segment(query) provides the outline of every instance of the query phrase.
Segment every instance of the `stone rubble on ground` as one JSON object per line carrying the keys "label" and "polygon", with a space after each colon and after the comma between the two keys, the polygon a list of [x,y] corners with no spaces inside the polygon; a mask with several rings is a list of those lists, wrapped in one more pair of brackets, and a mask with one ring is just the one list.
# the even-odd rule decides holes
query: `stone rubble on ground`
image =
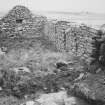
{"label": "stone rubble on ground", "polygon": [[35,100],[38,102],[42,105],[89,105],[83,100],[72,96],[68,96],[66,92],[67,91],[62,91],[55,93],[43,94],[38,98],[40,99]]}

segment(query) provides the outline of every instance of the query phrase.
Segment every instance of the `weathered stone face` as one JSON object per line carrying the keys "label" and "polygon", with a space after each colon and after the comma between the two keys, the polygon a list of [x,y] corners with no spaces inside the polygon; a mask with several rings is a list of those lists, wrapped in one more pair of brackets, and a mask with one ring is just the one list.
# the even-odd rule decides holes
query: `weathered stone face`
{"label": "weathered stone face", "polygon": [[101,103],[105,103],[105,91],[104,78],[105,76],[102,74],[88,74],[86,78],[85,79],[80,81],[76,83],[75,83],[73,88],[76,93],[75,94],[79,97],[86,99],[86,97],[89,101],[89,99],[94,101],[96,103],[90,105],[105,105]]}

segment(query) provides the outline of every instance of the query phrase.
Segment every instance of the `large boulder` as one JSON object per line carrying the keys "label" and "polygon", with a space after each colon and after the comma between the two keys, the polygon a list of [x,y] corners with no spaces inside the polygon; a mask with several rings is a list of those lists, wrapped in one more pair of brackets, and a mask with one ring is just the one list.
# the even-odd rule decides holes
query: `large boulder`
{"label": "large boulder", "polygon": [[104,80],[105,76],[101,74],[88,74],[86,78],[84,80],[80,80],[75,83],[74,84],[74,85],[70,87],[72,89],[69,91],[71,95],[71,91],[73,94],[74,95],[81,98],[82,99],[86,100],[92,104],[92,105],[96,104],[94,105],[101,105],[105,104],[105,84]]}

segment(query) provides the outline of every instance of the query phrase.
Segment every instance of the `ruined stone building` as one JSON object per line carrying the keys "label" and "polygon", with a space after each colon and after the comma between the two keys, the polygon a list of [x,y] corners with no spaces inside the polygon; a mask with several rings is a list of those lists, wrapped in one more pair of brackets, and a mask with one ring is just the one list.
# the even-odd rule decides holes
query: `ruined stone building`
{"label": "ruined stone building", "polygon": [[[19,45],[20,43],[25,46],[27,45],[26,42],[27,44],[28,42],[28,46],[30,42],[32,46],[32,42],[34,43],[37,38],[37,43],[46,44],[46,47],[52,43],[48,42],[47,37],[44,36],[44,31],[43,31],[45,24],[47,20],[46,17],[40,16],[34,16],[29,9],[23,6],[16,6],[11,10],[3,17],[2,18],[0,21],[0,46],[4,45],[5,46],[11,47],[17,45],[15,44]],[[24,43],[24,44],[21,43],[25,42]]]}
{"label": "ruined stone building", "polygon": [[[93,29],[86,26],[79,26],[73,25],[69,22],[63,21],[57,21],[54,23],[51,21],[47,20],[47,18],[43,16],[34,16],[29,9],[23,6],[15,6],[12,10],[8,11],[10,12],[4,16],[0,21],[0,46],[2,46],[2,45],[7,47],[8,45],[11,49],[12,45],[14,47],[18,45],[24,46],[25,47],[31,45],[38,45],[35,43],[40,43],[42,47],[43,46],[48,49],[55,49],[53,50],[54,52],[56,48],[58,52],[68,52],[74,55],[75,56],[80,56],[89,57],[91,53],[91,45],[92,37],[96,35],[97,31]],[[9,40],[6,40],[7,39]]]}
{"label": "ruined stone building", "polygon": [[[45,21],[46,20],[45,17],[40,17],[42,16],[38,17],[36,17],[38,16],[34,17],[30,10],[23,6],[17,6],[15,7],[11,10],[10,10],[8,14],[1,19],[0,26],[2,27],[0,27],[2,32],[8,36],[6,37],[15,37],[17,34],[22,35],[20,36],[27,38],[25,37],[35,37],[36,35],[40,35]],[[29,36],[28,35],[29,33]]]}

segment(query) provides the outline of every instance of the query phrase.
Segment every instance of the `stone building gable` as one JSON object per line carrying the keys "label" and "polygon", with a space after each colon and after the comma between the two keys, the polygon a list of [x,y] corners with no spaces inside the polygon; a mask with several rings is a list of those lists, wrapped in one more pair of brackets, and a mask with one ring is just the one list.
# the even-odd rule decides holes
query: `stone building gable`
{"label": "stone building gable", "polygon": [[5,36],[9,38],[9,37],[12,38],[21,36],[22,37],[26,37],[31,38],[29,37],[34,37],[42,35],[43,31],[42,33],[44,25],[44,24],[46,20],[46,17],[41,16],[37,17],[39,16],[34,16],[29,9],[23,6],[15,6],[11,11],[0,20],[0,29],[2,33],[2,35],[4,34]]}
{"label": "stone building gable", "polygon": [[[5,22],[7,21],[11,21],[9,20],[14,21],[17,19],[17,20],[20,19],[24,19],[22,20],[27,19],[33,18],[32,17],[31,11],[27,8],[23,6],[16,6],[11,10],[10,10],[6,16],[3,17],[5,18],[3,18]],[[19,22],[19,21],[18,20],[18,22]]]}

